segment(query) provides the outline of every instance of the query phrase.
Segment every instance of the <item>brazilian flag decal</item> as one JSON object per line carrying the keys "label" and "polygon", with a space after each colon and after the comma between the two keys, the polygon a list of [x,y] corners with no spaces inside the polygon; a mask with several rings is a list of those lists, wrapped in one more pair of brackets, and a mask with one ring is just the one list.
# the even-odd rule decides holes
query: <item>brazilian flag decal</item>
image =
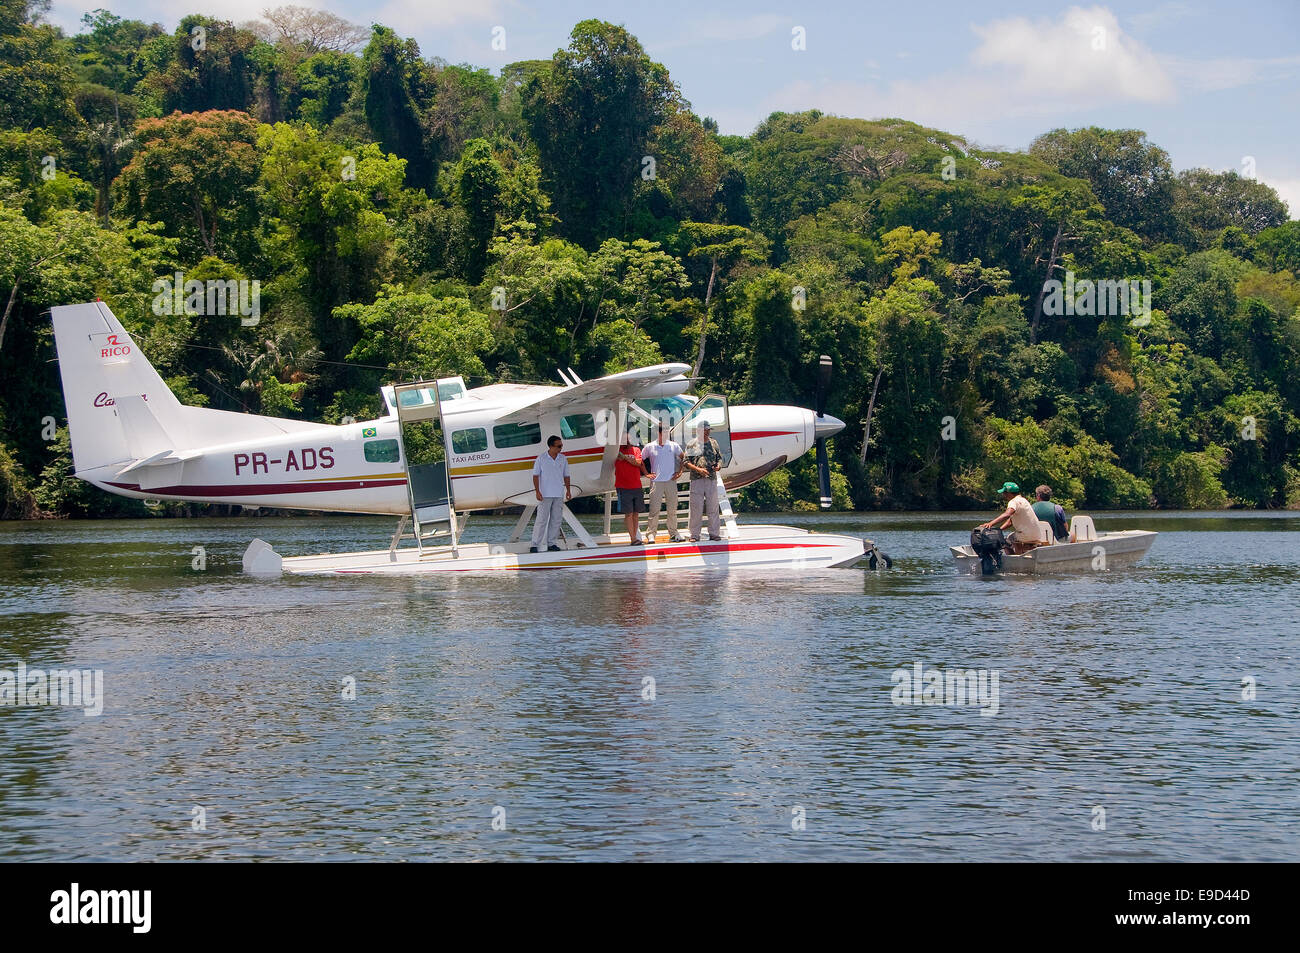
{"label": "brazilian flag decal", "polygon": [[377,436],[377,432],[376,428],[363,428],[362,434],[363,438],[371,438]]}

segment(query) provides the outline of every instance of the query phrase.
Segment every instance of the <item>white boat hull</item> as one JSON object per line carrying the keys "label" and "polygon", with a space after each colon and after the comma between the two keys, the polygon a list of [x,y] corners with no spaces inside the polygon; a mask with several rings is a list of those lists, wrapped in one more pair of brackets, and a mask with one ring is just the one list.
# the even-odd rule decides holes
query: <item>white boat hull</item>
{"label": "white boat hull", "polygon": [[[998,572],[1002,574],[1034,574],[1102,571],[1135,564],[1148,552],[1157,534],[1153,531],[1129,530],[1109,533],[1098,533],[1096,539],[1070,543],[1057,543],[1038,547],[1023,555],[1002,554],[1002,567]],[[979,574],[981,570],[981,561],[969,545],[949,547],[959,570]]]}
{"label": "white boat hull", "polygon": [[454,555],[450,546],[425,547],[422,553],[412,546],[363,552],[282,557],[260,540],[255,540],[244,556],[244,571],[260,575],[344,575],[363,574],[408,575],[441,572],[507,572],[560,569],[638,573],[708,569],[755,569],[793,571],[850,565],[862,559],[874,546],[860,537],[820,533],[784,526],[743,525],[735,537],[718,541],[670,543],[662,533],[660,542],[636,546],[628,545],[626,533],[593,547],[575,547],[556,552],[529,553],[527,541],[510,544],[461,544]]}

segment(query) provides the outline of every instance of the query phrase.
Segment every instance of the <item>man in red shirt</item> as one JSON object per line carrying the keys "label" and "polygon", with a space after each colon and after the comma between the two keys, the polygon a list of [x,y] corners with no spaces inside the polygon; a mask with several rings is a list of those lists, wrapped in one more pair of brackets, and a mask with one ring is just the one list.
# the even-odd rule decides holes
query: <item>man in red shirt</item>
{"label": "man in red shirt", "polygon": [[645,510],[641,478],[644,471],[641,449],[631,443],[629,434],[625,430],[615,465],[615,486],[618,497],[620,511],[624,514],[625,526],[632,545],[642,545],[639,530],[639,514]]}

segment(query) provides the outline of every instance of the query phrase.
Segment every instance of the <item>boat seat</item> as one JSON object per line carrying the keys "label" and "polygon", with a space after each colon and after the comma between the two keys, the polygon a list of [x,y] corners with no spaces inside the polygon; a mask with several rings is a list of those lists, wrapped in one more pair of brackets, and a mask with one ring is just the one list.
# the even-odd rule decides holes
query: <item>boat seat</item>
{"label": "boat seat", "polygon": [[1094,523],[1090,516],[1082,515],[1075,515],[1070,521],[1070,539],[1079,542],[1096,540],[1097,536]]}
{"label": "boat seat", "polygon": [[1054,533],[1050,524],[1041,520],[1038,523],[1038,537],[1037,541],[1038,545],[1049,545],[1053,544],[1055,540]]}

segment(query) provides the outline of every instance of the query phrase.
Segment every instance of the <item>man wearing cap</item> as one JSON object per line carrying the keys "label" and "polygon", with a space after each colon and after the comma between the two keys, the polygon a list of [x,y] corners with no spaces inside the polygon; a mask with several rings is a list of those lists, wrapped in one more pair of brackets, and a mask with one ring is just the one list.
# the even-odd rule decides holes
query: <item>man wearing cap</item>
{"label": "man wearing cap", "polygon": [[1008,481],[1004,483],[999,492],[1007,505],[1006,510],[997,518],[981,525],[980,529],[1001,528],[1010,524],[1014,530],[1006,536],[1007,542],[1011,545],[1013,554],[1023,554],[1038,545],[1038,518],[1028,500],[1022,496],[1016,483]]}
{"label": "man wearing cap", "polygon": [[722,456],[717,441],[710,436],[711,426],[706,420],[699,425],[697,434],[688,444],[685,451],[685,469],[690,472],[689,516],[688,524],[691,543],[700,540],[703,509],[707,508],[708,512],[710,538],[718,541],[721,537],[717,490],[717,475],[721,466]]}

